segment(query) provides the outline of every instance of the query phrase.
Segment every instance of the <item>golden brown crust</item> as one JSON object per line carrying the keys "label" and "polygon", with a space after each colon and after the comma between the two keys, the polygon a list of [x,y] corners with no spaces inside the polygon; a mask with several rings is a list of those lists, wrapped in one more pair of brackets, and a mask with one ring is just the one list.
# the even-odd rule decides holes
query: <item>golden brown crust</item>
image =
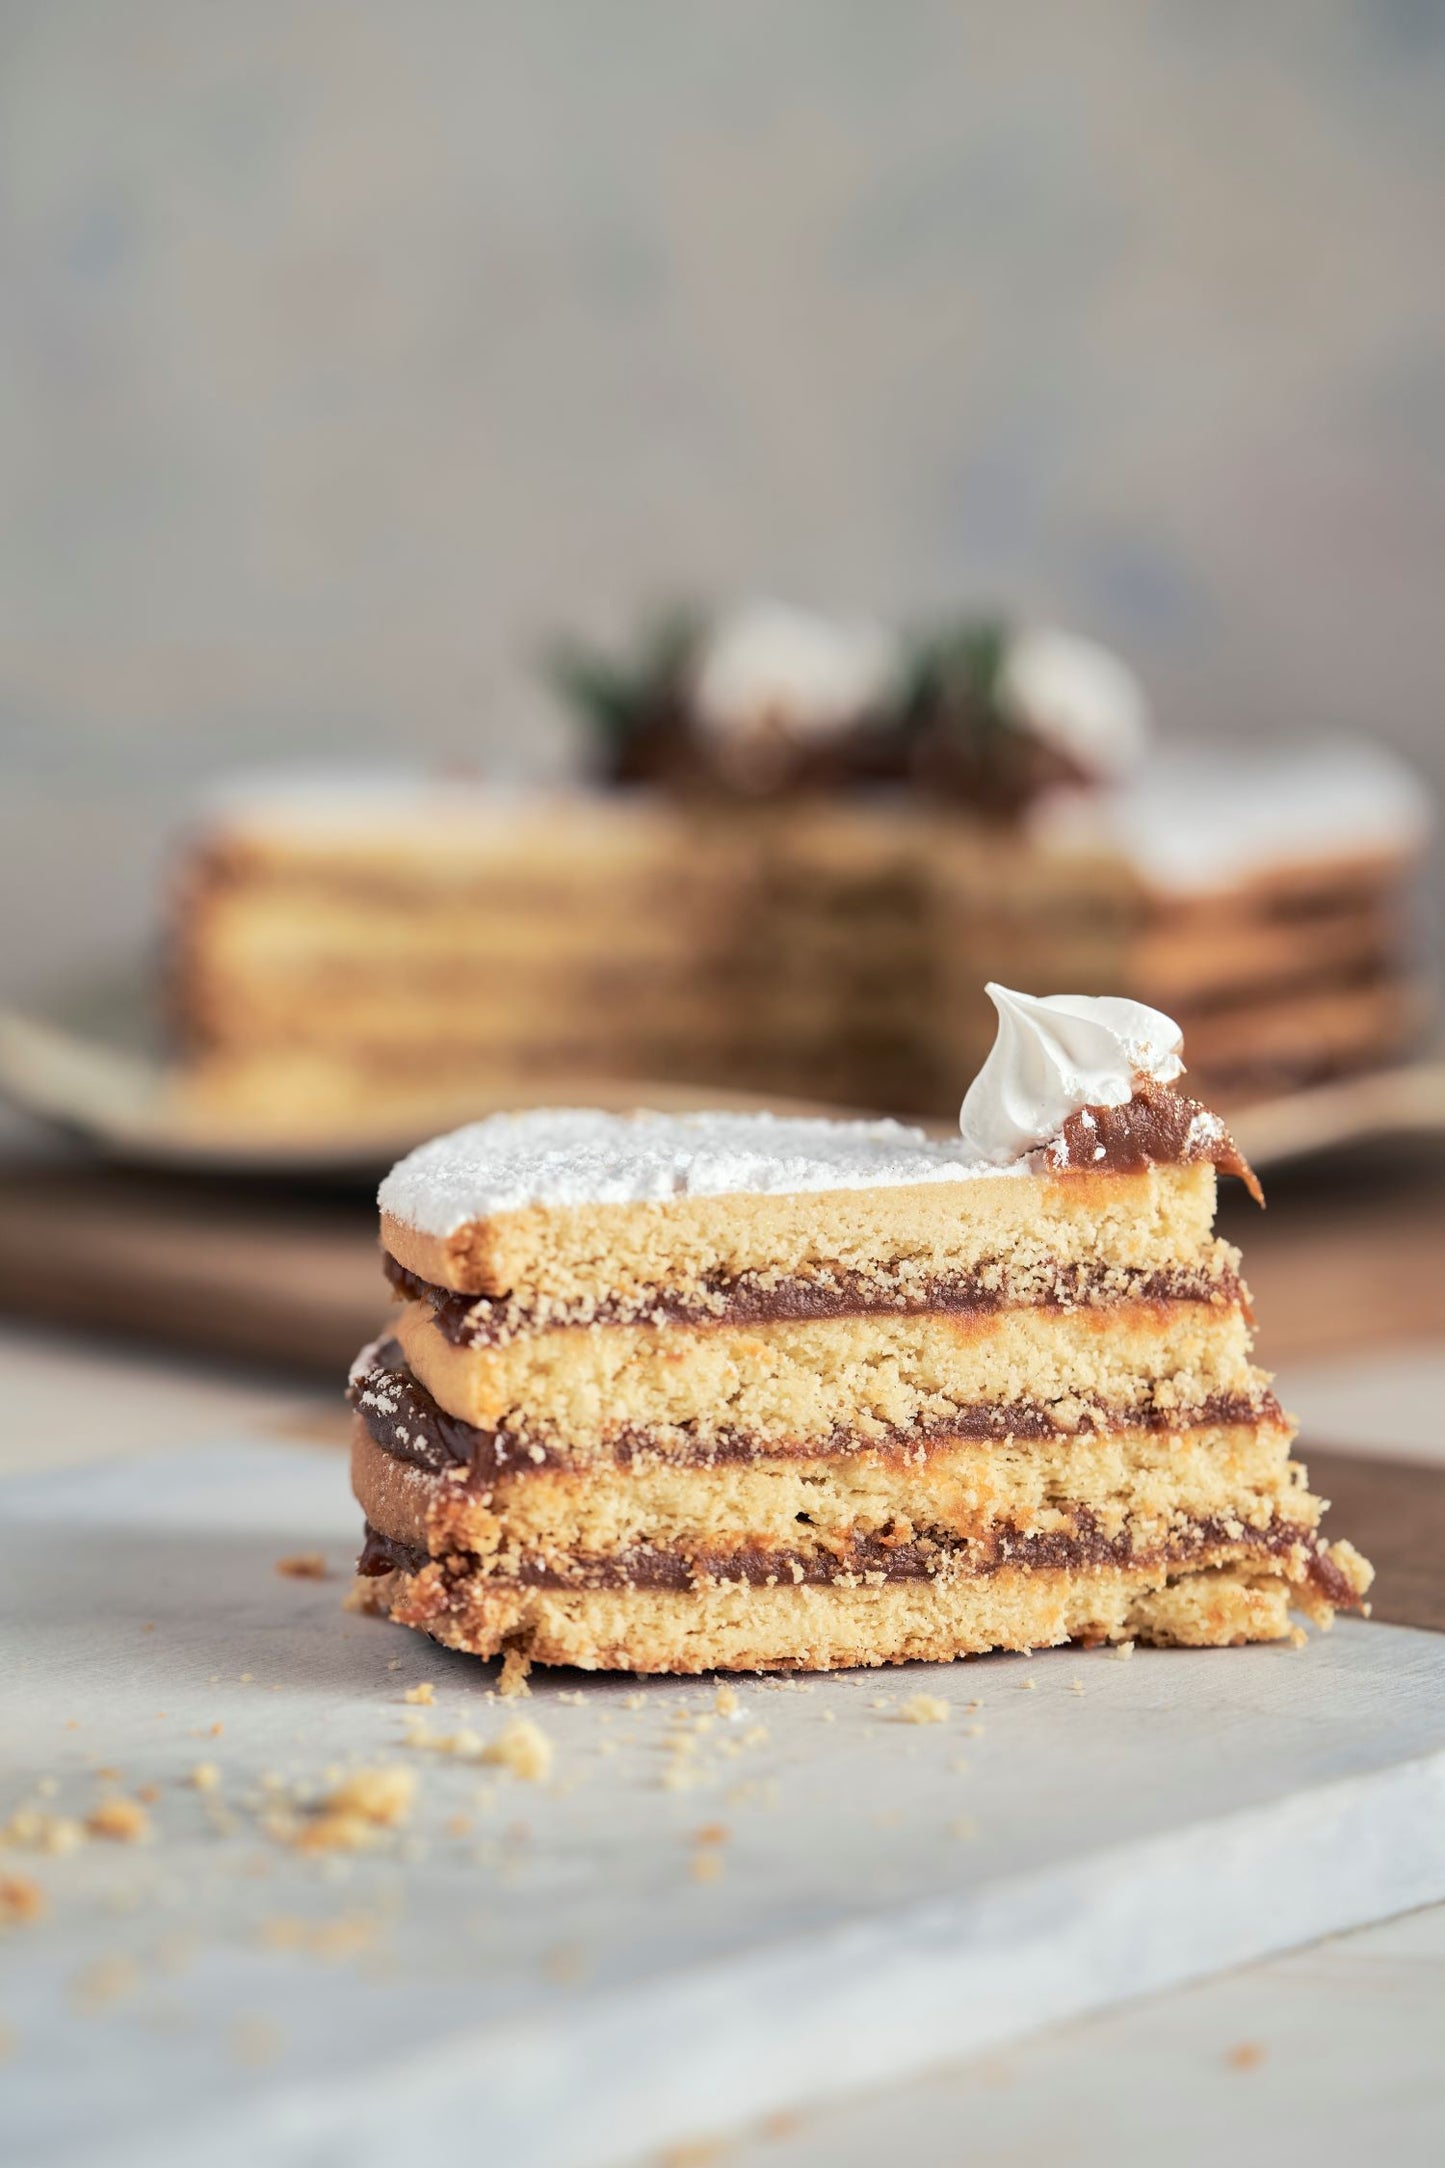
{"label": "golden brown crust", "polygon": [[[699,1591],[523,1588],[478,1577],[448,1584],[437,1566],[359,1584],[363,1606],[424,1631],[445,1645],[486,1657],[517,1649],[535,1663],[689,1674],[717,1669],[818,1671],[919,1660],[938,1662],[995,1649],[1032,1650],[1074,1640],[1221,1646],[1285,1638],[1292,1607],[1327,1622],[1329,1613],[1305,1579],[1291,1580],[1284,1570],[1224,1560],[1178,1576],[1163,1567],[1085,1573],[1008,1571],[942,1588],[931,1582],[897,1582],[878,1587],[715,1587]],[[1345,1546],[1336,1546],[1343,1568],[1358,1574]]]}
{"label": "golden brown crust", "polygon": [[773,1196],[680,1197],[667,1202],[524,1208],[461,1224],[445,1236],[427,1233],[383,1212],[382,1245],[404,1268],[433,1285],[461,1292],[567,1301],[601,1296],[630,1297],[653,1287],[702,1286],[752,1273],[787,1276],[832,1269],[864,1273],[907,1270],[943,1278],[1005,1259],[1016,1274],[1036,1265],[1106,1265],[1141,1271],[1206,1262],[1210,1251],[1216,1186],[1213,1166],[1192,1163],[1120,1173],[982,1177],[965,1182]]}

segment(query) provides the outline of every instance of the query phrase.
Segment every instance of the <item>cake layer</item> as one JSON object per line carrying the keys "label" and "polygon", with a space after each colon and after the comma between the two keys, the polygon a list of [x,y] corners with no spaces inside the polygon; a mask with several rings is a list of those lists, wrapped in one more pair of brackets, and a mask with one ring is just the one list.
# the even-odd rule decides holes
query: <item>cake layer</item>
{"label": "cake layer", "polygon": [[870,1315],[839,1319],[761,1323],[746,1328],[618,1326],[584,1332],[565,1329],[525,1336],[492,1348],[458,1348],[444,1337],[425,1302],[402,1310],[395,1331],[411,1371],[448,1413],[482,1429],[504,1428],[522,1441],[561,1444],[579,1458],[597,1456],[626,1434],[645,1431],[661,1450],[726,1436],[791,1444],[828,1441],[842,1426],[864,1441],[946,1428],[963,1410],[1021,1402],[1049,1407],[1062,1427],[1076,1426],[1090,1405],[1158,1411],[1179,1421],[1220,1394],[1257,1400],[1267,1383],[1249,1362],[1249,1327],[1240,1303],[1127,1302],[1067,1312],[1019,1308],[989,1313]]}
{"label": "cake layer", "polygon": [[549,1302],[530,1308],[512,1298],[468,1295],[430,1286],[388,1256],[383,1261],[388,1281],[404,1300],[428,1304],[437,1329],[458,1347],[491,1347],[536,1330],[623,1323],[744,1325],[788,1319],[839,1318],[877,1312],[990,1312],[1019,1304],[1067,1309],[1123,1301],[1239,1301],[1238,1252],[1216,1240],[1199,1266],[1140,1271],[1117,1265],[1040,1261],[1021,1271],[1013,1258],[994,1261],[970,1273],[938,1277],[906,1268],[889,1275],[829,1271],[790,1277],[749,1273],[716,1285],[648,1288],[628,1299],[611,1296],[569,1304]]}
{"label": "cake layer", "polygon": [[1219,1646],[1284,1638],[1293,1607],[1326,1622],[1335,1606],[1356,1602],[1369,1574],[1347,1545],[1339,1545],[1293,1579],[1286,1561],[1228,1550],[1181,1573],[1167,1565],[1019,1568],[969,1580],[895,1579],[847,1587],[790,1583],[764,1588],[735,1583],[683,1590],[530,1588],[463,1571],[453,1576],[434,1561],[359,1582],[362,1603],[451,1647],[488,1658],[514,1649],[535,1661],[585,1668],[692,1674],[713,1670],[821,1670],[919,1660],[937,1662],[994,1649],[1032,1650],[1076,1640],[1090,1644],[1135,1640],[1190,1646]]}
{"label": "cake layer", "polygon": [[1308,1532],[1321,1511],[1289,1457],[1290,1427],[1274,1410],[1253,1423],[1201,1425],[1177,1432],[1118,1430],[1027,1439],[937,1441],[922,1455],[871,1446],[813,1458],[761,1457],[706,1467],[654,1458],[581,1470],[531,1465],[487,1475],[452,1464],[429,1469],[379,1443],[374,1412],[356,1418],[352,1451],[352,1487],[371,1525],[384,1535],[434,1554],[466,1551],[509,1571],[529,1559],[574,1564],[653,1549],[689,1560],[738,1550],[790,1559],[842,1558],[864,1544],[897,1551],[921,1542],[971,1545],[986,1556],[1003,1537],[1066,1538],[1087,1530],[1140,1551],[1159,1547],[1179,1525],[1212,1522],[1261,1530],[1283,1521]]}
{"label": "cake layer", "polygon": [[[663,1461],[683,1466],[711,1468],[760,1458],[807,1460],[866,1448],[889,1452],[921,1467],[929,1454],[959,1440],[1005,1442],[1011,1439],[1067,1439],[1108,1430],[1179,1430],[1179,1414],[1152,1402],[1130,1408],[1075,1402],[1060,1408],[1022,1399],[955,1409],[944,1422],[919,1424],[907,1431],[864,1439],[840,1422],[827,1438],[761,1441],[736,1432],[657,1437],[637,1428],[618,1433],[601,1452],[576,1454],[565,1440],[540,1440],[503,1429],[477,1427],[446,1413],[408,1370],[399,1344],[391,1339],[363,1351],[352,1371],[351,1398],[377,1442],[392,1454],[427,1470],[464,1468],[481,1479],[547,1468],[590,1470],[610,1463],[625,1469]],[[1216,1393],[1189,1411],[1190,1424],[1240,1425],[1281,1419],[1279,1408],[1258,1377],[1250,1393]]]}
{"label": "cake layer", "polygon": [[1128,1149],[1126,1108],[1106,1159],[1057,1182],[1027,1161],[998,1169],[957,1141],[944,1144],[896,1123],[782,1123],[766,1116],[630,1117],[564,1112],[495,1117],[420,1148],[393,1170],[380,1192],[383,1246],[403,1267],[431,1285],[472,1293],[510,1295],[527,1304],[634,1300],[649,1289],[706,1292],[750,1274],[779,1278],[841,1273],[885,1279],[938,1279],[986,1272],[1007,1257],[1018,1274],[1055,1266],[1113,1266],[1143,1270],[1207,1265],[1214,1206],[1216,1156],[1238,1163],[1220,1127],[1175,1140],[1179,1164],[1149,1164],[1146,1151]]}

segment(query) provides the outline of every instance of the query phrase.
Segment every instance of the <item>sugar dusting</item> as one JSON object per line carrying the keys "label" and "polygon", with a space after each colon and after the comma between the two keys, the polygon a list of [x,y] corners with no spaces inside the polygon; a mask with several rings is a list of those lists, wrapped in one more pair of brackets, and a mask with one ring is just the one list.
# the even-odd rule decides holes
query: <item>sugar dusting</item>
{"label": "sugar dusting", "polygon": [[660,1202],[682,1196],[769,1195],[888,1187],[1027,1173],[1026,1167],[993,1167],[962,1142],[934,1142],[920,1130],[890,1120],[850,1122],[780,1117],[762,1113],[620,1114],[584,1109],[541,1109],[492,1116],[420,1146],[397,1164],[380,1186],[381,1210],[422,1232],[442,1237],[473,1220],[534,1205],[552,1208],[604,1203]]}

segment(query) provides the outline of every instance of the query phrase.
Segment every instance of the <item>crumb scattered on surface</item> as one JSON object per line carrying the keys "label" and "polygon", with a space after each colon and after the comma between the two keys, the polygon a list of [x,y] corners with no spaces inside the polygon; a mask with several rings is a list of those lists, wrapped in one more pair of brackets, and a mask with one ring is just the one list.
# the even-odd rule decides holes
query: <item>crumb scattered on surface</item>
{"label": "crumb scattered on surface", "polygon": [[285,1555],[275,1562],[275,1572],[282,1577],[311,1580],[320,1580],[328,1578],[328,1570],[324,1556],[318,1550]]}
{"label": "crumb scattered on surface", "polygon": [[134,1991],[139,1985],[139,1971],[132,1959],[122,1955],[108,1955],[96,1959],[76,1976],[70,1985],[70,2001],[73,2008],[81,2015],[96,2015]]}
{"label": "crumb scattered on surface", "polygon": [[820,1713],[822,1722],[828,1723],[832,1723],[836,1721],[836,1712],[830,1708],[824,1708]]}
{"label": "crumb scattered on surface", "polygon": [[659,2155],[660,2168],[710,2168],[722,2158],[723,2148],[720,2140],[690,2140],[671,2145]]}
{"label": "crumb scattered on surface", "polygon": [[725,1870],[724,1856],[716,1849],[704,1849],[697,1852],[691,1863],[690,1872],[693,1880],[700,1882],[711,1882],[721,1879]]}
{"label": "crumb scattered on surface", "polygon": [[504,1654],[497,1690],[502,1699],[507,1700],[527,1697],[531,1691],[527,1682],[531,1666],[529,1658],[518,1649],[509,1649]]}
{"label": "crumb scattered on surface", "polygon": [[951,1713],[949,1704],[941,1697],[919,1692],[904,1702],[899,1712],[899,1720],[912,1725],[936,1724],[946,1722]]}
{"label": "crumb scattered on surface", "polygon": [[513,1718],[496,1738],[483,1749],[481,1758],[486,1763],[503,1767],[524,1781],[544,1782],[551,1771],[555,1757],[553,1743],[534,1721],[524,1718]]}
{"label": "crumb scattered on surface", "polygon": [[17,1809],[0,1831],[0,1844],[57,1855],[69,1853],[85,1842],[87,1833],[83,1824],[72,1817],[52,1814],[29,1808]]}
{"label": "crumb scattered on surface", "polygon": [[31,1924],[45,1913],[47,1902],[43,1889],[28,1875],[0,1873],[0,1926]]}
{"label": "crumb scattered on surface", "polygon": [[86,1818],[86,1827],[92,1836],[111,1841],[134,1843],[146,1841],[151,1833],[151,1822],[145,1807],[138,1801],[118,1795],[101,1801]]}
{"label": "crumb scattered on surface", "polygon": [[714,1699],[714,1709],[716,1714],[725,1718],[735,1717],[741,1709],[740,1699],[735,1689],[730,1685],[725,1683],[718,1686]]}
{"label": "crumb scattered on surface", "polygon": [[1025,1690],[1032,1691],[1037,1690],[1037,1681],[1032,1678],[1025,1678],[1018,1682],[1021,1690]]}
{"label": "crumb scattered on surface", "polygon": [[625,1696],[622,1703],[623,1708],[630,1711],[640,1710],[645,1706],[646,1696],[638,1691]]}
{"label": "crumb scattered on surface", "polygon": [[450,1733],[433,1732],[422,1718],[408,1719],[403,1736],[404,1744],[416,1750],[465,1759],[475,1759],[481,1757],[483,1742],[480,1734],[466,1726]]}
{"label": "crumb scattered on surface", "polygon": [[410,1815],[415,1792],[415,1775],[409,1770],[396,1766],[356,1770],[326,1795],[316,1812],[296,1823],[282,1816],[270,1823],[271,1832],[303,1854],[324,1854],[360,1850],[375,1842],[380,1831],[402,1825]]}
{"label": "crumb scattered on surface", "polygon": [[420,1705],[433,1705],[435,1701],[435,1689],[432,1682],[420,1682],[404,1692],[403,1699],[407,1704]]}
{"label": "crumb scattered on surface", "polygon": [[1256,2068],[1265,2061],[1266,2053],[1264,2046],[1256,2042],[1247,2041],[1239,2043],[1228,2050],[1225,2057],[1226,2064],[1232,2069],[1244,2071]]}
{"label": "crumb scattered on surface", "polygon": [[189,1775],[188,1782],[196,1790],[206,1792],[216,1789],[220,1781],[220,1770],[214,1762],[202,1762],[194,1766]]}
{"label": "crumb scattered on surface", "polygon": [[725,1824],[713,1822],[701,1826],[695,1834],[695,1842],[702,1846],[717,1846],[726,1843],[729,1837],[729,1832]]}
{"label": "crumb scattered on surface", "polygon": [[233,2058],[249,2068],[263,2067],[276,2061],[283,2051],[284,2036],[274,2020],[264,2017],[246,2017],[237,2020],[230,2029],[228,2044]]}
{"label": "crumb scattered on surface", "polygon": [[1132,1657],[1135,1651],[1135,1641],[1127,1640],[1113,1646],[1110,1651],[1111,1656],[1119,1660],[1125,1660]]}
{"label": "crumb scattered on surface", "polygon": [[412,1770],[392,1765],[379,1768],[365,1768],[353,1772],[327,1796],[324,1806],[327,1811],[358,1814],[378,1825],[395,1826],[409,1818],[415,1795],[416,1779]]}
{"label": "crumb scattered on surface", "polygon": [[1069,1680],[1069,1691],[1074,1694],[1081,1695],[1085,1692],[1085,1687],[1084,1683],[1081,1679],[1076,1678]]}
{"label": "crumb scattered on surface", "polygon": [[323,1962],[339,1962],[373,1949],[379,1937],[380,1923],[366,1914],[347,1914],[331,1919],[318,1921],[286,1915],[273,1916],[262,1922],[259,1938],[265,1948],[307,1956]]}

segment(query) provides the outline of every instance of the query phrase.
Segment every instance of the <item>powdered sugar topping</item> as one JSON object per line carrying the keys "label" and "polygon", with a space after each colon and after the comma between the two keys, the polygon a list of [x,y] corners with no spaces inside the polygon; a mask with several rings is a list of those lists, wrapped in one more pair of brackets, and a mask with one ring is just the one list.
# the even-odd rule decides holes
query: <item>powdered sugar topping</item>
{"label": "powdered sugar topping", "polygon": [[892,1121],[833,1121],[775,1116],[763,1113],[620,1114],[591,1109],[539,1109],[493,1116],[426,1143],[399,1162],[380,1186],[381,1210],[423,1233],[444,1237],[470,1222],[532,1205],[552,1208],[607,1203],[661,1202],[681,1196],[778,1195],[966,1180],[1001,1172],[963,1141],[932,1141],[921,1130]]}

